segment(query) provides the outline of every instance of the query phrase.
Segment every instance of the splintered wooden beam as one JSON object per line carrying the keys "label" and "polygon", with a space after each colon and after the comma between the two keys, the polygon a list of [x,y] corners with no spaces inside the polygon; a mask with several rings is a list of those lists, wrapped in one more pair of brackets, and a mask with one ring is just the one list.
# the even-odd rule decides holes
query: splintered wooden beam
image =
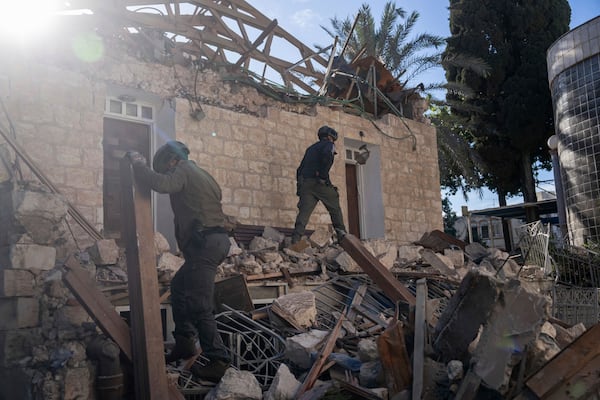
{"label": "splintered wooden beam", "polygon": [[133,361],[129,327],[117,312],[114,307],[105,295],[99,290],[89,274],[74,257],[69,257],[65,263],[66,272],[63,276],[63,281],[98,326],[102,332],[112,339],[119,347],[124,355],[129,361]]}
{"label": "splintered wooden beam", "polygon": [[596,392],[600,386],[600,377],[598,373],[600,369],[600,322],[586,331],[568,346],[566,347],[526,381],[525,385],[541,399],[562,399],[570,397],[569,391],[579,390],[580,398],[584,398]]}
{"label": "splintered wooden beam", "polygon": [[154,248],[154,232],[152,220],[150,189],[134,179],[133,170],[129,161],[123,157],[120,167],[121,193],[122,197],[121,208],[123,236],[126,247],[131,322],[131,335],[136,399],[161,400],[170,398],[166,373],[160,311],[159,291]]}
{"label": "splintered wooden beam", "polygon": [[320,374],[329,356],[333,350],[344,320],[347,314],[347,310],[343,312],[335,326],[332,330],[328,339],[323,348],[319,353],[316,360],[304,381],[300,386],[295,394],[294,398],[299,398],[306,392],[312,388]]}
{"label": "splintered wooden beam", "polygon": [[411,305],[416,305],[416,299],[408,289],[400,283],[388,269],[374,256],[366,249],[358,238],[351,234],[346,234],[340,243],[343,249],[353,258],[366,274],[370,276],[373,280],[390,299],[395,302],[403,301]]}

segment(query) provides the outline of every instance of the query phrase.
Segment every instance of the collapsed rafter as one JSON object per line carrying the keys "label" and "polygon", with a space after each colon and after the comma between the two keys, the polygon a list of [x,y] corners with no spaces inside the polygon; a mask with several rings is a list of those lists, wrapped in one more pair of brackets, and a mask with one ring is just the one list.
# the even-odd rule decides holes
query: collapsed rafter
{"label": "collapsed rafter", "polygon": [[[203,61],[245,68],[261,75],[261,67],[263,80],[281,81],[286,87],[314,94],[318,90],[314,81],[322,81],[327,62],[323,57],[277,25],[277,20],[271,20],[243,0],[198,0],[176,1],[128,0],[72,0],[68,7],[69,15],[62,16],[70,26],[78,25],[106,32],[115,31],[125,38],[134,35],[143,36],[148,32],[157,31],[170,41],[168,51],[173,58],[179,60]],[[294,61],[288,61],[274,54],[289,53]],[[76,10],[88,10],[86,15],[73,15]]]}

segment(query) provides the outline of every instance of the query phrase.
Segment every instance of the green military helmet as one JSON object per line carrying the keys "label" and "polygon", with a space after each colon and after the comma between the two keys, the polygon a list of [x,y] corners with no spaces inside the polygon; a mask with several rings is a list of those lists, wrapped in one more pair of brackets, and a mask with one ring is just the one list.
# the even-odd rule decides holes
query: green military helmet
{"label": "green military helmet", "polygon": [[159,148],[154,155],[152,165],[154,170],[159,173],[166,173],[169,169],[169,163],[174,159],[183,160],[187,160],[190,152],[187,146],[183,143],[179,141],[169,141]]}

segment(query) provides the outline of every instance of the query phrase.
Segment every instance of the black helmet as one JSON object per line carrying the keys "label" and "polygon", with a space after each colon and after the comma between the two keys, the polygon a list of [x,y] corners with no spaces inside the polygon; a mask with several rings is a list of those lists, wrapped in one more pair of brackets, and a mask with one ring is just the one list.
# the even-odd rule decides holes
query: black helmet
{"label": "black helmet", "polygon": [[169,141],[158,149],[153,157],[153,161],[152,165],[154,170],[159,173],[164,173],[168,171],[170,161],[174,159],[180,159],[187,160],[190,152],[187,146],[183,143],[179,141]]}
{"label": "black helmet", "polygon": [[318,135],[319,139],[322,139],[328,137],[326,136],[331,136],[334,140],[334,141],[338,139],[338,133],[332,128],[326,125],[325,125],[318,129]]}

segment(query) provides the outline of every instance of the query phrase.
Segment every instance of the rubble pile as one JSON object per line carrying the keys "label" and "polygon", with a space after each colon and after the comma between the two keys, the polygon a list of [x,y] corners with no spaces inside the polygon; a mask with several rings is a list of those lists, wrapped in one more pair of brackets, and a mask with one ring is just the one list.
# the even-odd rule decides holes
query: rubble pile
{"label": "rubble pile", "polygon": [[[270,227],[265,236],[256,237],[246,246],[233,243],[231,254],[218,270],[221,278],[243,273],[248,280],[253,278],[288,280],[292,292],[278,298],[263,312],[250,312],[248,316],[285,338],[285,351],[279,356],[280,368],[261,384],[265,398],[289,399],[296,398],[319,398],[324,392],[352,393],[360,398],[408,398],[417,381],[423,399],[465,398],[464,392],[469,391],[493,398],[507,398],[523,391],[523,377],[533,373],[586,330],[582,325],[567,328],[550,317],[550,300],[538,266],[521,267],[504,252],[474,244],[464,246],[464,250],[450,243],[432,245],[426,238],[405,247],[379,240],[366,242],[365,247],[395,274],[412,293],[417,293],[417,282],[422,279],[429,289],[425,303],[425,324],[419,329],[415,324],[415,308],[401,303],[397,307],[381,291],[340,246],[334,243],[331,234],[318,231],[299,246],[289,246],[282,234],[275,237]],[[207,398],[245,398],[243,388],[247,383],[240,383],[239,395],[232,394],[231,383],[226,375],[218,386],[212,389]],[[422,336],[425,345],[419,349],[415,348],[416,336]],[[416,370],[415,359],[421,359],[420,369]],[[318,372],[313,371],[321,360]],[[323,352],[329,343],[330,350]]]}

